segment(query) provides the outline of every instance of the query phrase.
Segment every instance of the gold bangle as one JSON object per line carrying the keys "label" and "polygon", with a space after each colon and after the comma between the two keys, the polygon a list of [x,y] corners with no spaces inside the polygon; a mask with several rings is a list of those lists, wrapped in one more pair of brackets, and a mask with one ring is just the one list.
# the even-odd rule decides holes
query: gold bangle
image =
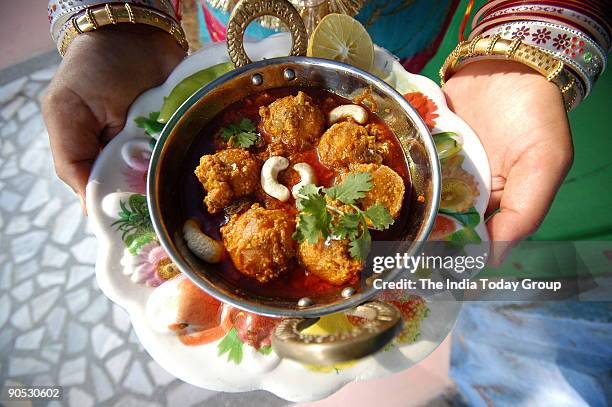
{"label": "gold bangle", "polygon": [[482,37],[481,35],[477,35],[477,36],[473,38],[469,45],[468,52],[468,57],[476,55],[475,54],[475,49],[478,42],[478,41],[482,39]]}
{"label": "gold bangle", "polygon": [[509,40],[496,36],[488,38],[475,38],[470,42],[461,42],[447,58],[439,71],[442,86],[462,64],[479,59],[505,59],[521,63],[533,69],[544,76],[547,80],[556,84],[562,93],[567,112],[575,106],[579,94],[577,81],[573,75],[569,73],[564,63],[537,47],[526,44],[519,40]]}
{"label": "gold bangle", "polygon": [[491,55],[493,52],[493,50],[498,41],[501,37],[499,34],[495,34],[497,35],[493,36],[487,49],[485,54],[487,55]]}
{"label": "gold bangle", "polygon": [[78,35],[96,30],[107,25],[113,25],[121,23],[144,24],[158,28],[173,36],[184,50],[188,51],[188,46],[183,29],[171,18],[165,14],[149,8],[126,3],[124,4],[107,4],[91,7],[72,17],[61,39],[58,43],[58,50],[61,56],[64,56],[70,44]]}

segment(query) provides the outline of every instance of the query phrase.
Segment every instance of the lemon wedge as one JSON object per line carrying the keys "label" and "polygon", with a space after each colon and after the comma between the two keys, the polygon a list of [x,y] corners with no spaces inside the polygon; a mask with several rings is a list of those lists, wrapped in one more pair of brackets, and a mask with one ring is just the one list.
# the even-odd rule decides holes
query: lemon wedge
{"label": "lemon wedge", "polygon": [[347,15],[331,13],[325,16],[317,25],[310,38],[308,46],[307,55],[312,57],[316,57],[334,60],[346,63],[368,71],[371,70],[374,59],[374,49],[372,40],[363,25],[353,18]]}
{"label": "lemon wedge", "polygon": [[302,331],[303,334],[319,336],[323,336],[337,333],[350,331],[353,327],[345,313],[335,313],[320,317],[319,321],[312,325]]}
{"label": "lemon wedge", "polygon": [[[353,328],[353,324],[349,320],[346,314],[341,312],[320,317],[318,322],[303,330],[302,333],[308,335],[321,336],[349,331]],[[338,371],[355,365],[358,361],[347,361],[339,363],[325,366],[311,365],[305,365],[305,367],[314,372],[325,373],[338,372]]]}

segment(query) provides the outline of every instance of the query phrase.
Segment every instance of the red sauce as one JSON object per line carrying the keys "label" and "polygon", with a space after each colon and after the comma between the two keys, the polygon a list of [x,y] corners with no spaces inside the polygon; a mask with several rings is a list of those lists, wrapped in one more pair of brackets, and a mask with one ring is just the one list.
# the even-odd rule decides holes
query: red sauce
{"label": "red sauce", "polygon": [[[251,119],[257,126],[261,137],[265,140],[270,139],[262,128],[259,113],[259,106],[268,105],[277,99],[289,95],[295,95],[299,89],[308,94],[322,110],[326,117],[328,112],[336,106],[353,102],[325,90],[308,88],[281,88],[257,93],[229,106],[215,117],[204,129],[191,147],[185,162],[181,203],[185,219],[194,218],[199,220],[205,233],[221,241],[220,227],[228,221],[225,214],[212,215],[207,212],[203,204],[204,190],[194,174],[201,155],[212,154],[226,146],[216,136],[220,128],[236,122],[245,117]],[[333,285],[309,273],[296,262],[293,270],[277,279],[263,284],[238,272],[227,254],[224,259],[215,266],[221,275],[242,291],[252,296],[273,297],[287,299],[298,299],[305,296],[319,296],[336,293],[346,286],[359,286],[359,276],[344,286]],[[411,191],[408,166],[398,140],[385,123],[370,111],[370,123],[381,125],[382,135],[378,137],[392,146],[388,155],[383,163],[398,173],[404,180],[406,188],[403,207],[400,216],[387,231],[371,231],[373,240],[393,240],[404,227],[408,217],[408,204]],[[319,161],[316,149],[311,149],[288,157],[292,163],[305,162],[312,166],[316,174],[318,185],[331,186],[338,172],[335,168],[329,168]],[[299,181],[298,175],[292,168],[280,173],[279,179],[290,188]],[[297,211],[293,198],[284,203],[271,198],[266,202],[297,215]],[[266,149],[265,145],[249,150],[256,154],[263,153]]]}

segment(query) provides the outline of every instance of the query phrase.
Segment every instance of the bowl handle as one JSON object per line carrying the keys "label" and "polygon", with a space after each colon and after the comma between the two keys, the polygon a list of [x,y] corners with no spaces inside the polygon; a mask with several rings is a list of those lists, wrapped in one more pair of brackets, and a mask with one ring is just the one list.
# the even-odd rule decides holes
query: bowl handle
{"label": "bowl handle", "polygon": [[272,336],[272,347],[279,356],[307,364],[325,366],[361,358],[372,354],[384,348],[402,329],[403,323],[400,311],[393,304],[377,301],[371,301],[358,306],[345,314],[362,318],[366,321],[349,331],[340,332],[323,336],[302,334],[303,330],[317,322],[317,318],[312,319],[292,318],[284,319],[275,329]]}
{"label": "bowl handle", "polygon": [[287,0],[241,0],[235,6],[230,16],[226,34],[228,51],[231,60],[236,67],[240,67],[248,64],[252,62],[245,51],[243,43],[244,38],[244,34],[248,25],[255,19],[262,16],[267,15],[278,17],[287,28],[292,36],[292,47],[290,56],[302,56],[306,55],[307,45],[308,39],[304,23],[299,13],[291,3]]}

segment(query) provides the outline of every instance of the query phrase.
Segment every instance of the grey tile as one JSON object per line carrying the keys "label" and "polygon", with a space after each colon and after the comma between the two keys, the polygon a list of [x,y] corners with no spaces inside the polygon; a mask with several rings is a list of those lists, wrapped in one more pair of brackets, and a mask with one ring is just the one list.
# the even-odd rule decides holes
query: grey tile
{"label": "grey tile", "polygon": [[86,375],[86,360],[84,356],[75,358],[66,360],[67,361],[62,362],[61,366],[59,370],[59,384],[63,386],[77,385],[84,383]]}
{"label": "grey tile", "polygon": [[91,340],[94,354],[99,358],[102,359],[110,352],[123,344],[125,341],[109,328],[103,324],[97,324],[91,331]]}
{"label": "grey tile", "polygon": [[62,285],[65,281],[66,277],[65,272],[61,271],[44,271],[36,277],[37,282],[40,287],[46,288],[50,286],[57,285]]}
{"label": "grey tile", "polygon": [[14,238],[11,243],[11,253],[15,263],[20,263],[30,259],[36,255],[40,249],[48,235],[47,231],[31,231]]}
{"label": "grey tile", "polygon": [[39,179],[34,183],[22,204],[20,208],[20,212],[26,212],[31,211],[38,208],[47,203],[51,196],[49,192],[49,188],[48,181],[44,179]]}
{"label": "grey tile", "polygon": [[[149,396],[153,393],[154,389],[153,385],[148,378],[141,364],[138,360],[134,360],[131,365],[126,376],[123,381],[123,386],[127,389],[135,393],[144,395]],[[186,405],[184,399],[181,404]]]}
{"label": "grey tile", "polygon": [[166,403],[171,406],[180,404],[181,405],[187,407],[204,404],[202,403],[218,393],[209,390],[201,389],[186,383],[177,382],[174,387],[167,392]]}
{"label": "grey tile", "polygon": [[88,344],[89,333],[88,329],[81,324],[73,320],[69,320],[67,324],[66,330],[64,332],[64,340],[66,353],[70,355],[78,354],[84,350]]}
{"label": "grey tile", "polygon": [[22,96],[18,96],[14,98],[0,109],[0,117],[5,120],[11,119],[19,110],[24,104],[27,100],[27,98]]}
{"label": "grey tile", "polygon": [[23,77],[15,80],[4,85],[0,87],[0,104],[3,104],[11,100],[22,90],[24,86],[27,82],[27,78]]}
{"label": "grey tile", "polygon": [[40,112],[40,110],[35,102],[31,101],[29,101],[18,110],[18,116],[19,120],[23,121],[26,120],[34,115],[39,112]]}
{"label": "grey tile", "polygon": [[22,350],[37,350],[40,346],[41,342],[43,338],[45,327],[43,326],[23,334],[17,337],[15,343],[15,349]]}
{"label": "grey tile", "polygon": [[66,244],[72,241],[74,236],[77,231],[82,220],[82,212],[80,204],[77,201],[65,207],[57,216],[56,215],[51,236],[52,240],[59,244]]}
{"label": "grey tile", "polygon": [[111,357],[106,361],[105,366],[111,377],[115,383],[119,383],[121,379],[124,375],[126,371],[126,367],[128,363],[132,357],[132,352],[128,350],[124,350]]}
{"label": "grey tile", "polygon": [[23,331],[31,329],[33,324],[29,304],[26,303],[21,305],[12,315],[10,319],[11,324],[15,327]]}
{"label": "grey tile", "polygon": [[95,264],[97,249],[97,245],[95,237],[88,237],[83,239],[72,247],[71,252],[76,259],[81,263],[86,264]]}
{"label": "grey tile", "polygon": [[69,290],[78,285],[82,282],[88,279],[92,279],[94,272],[94,268],[91,266],[87,266],[77,265],[79,266],[74,266],[70,268],[69,276],[68,281],[66,287]]}
{"label": "grey tile", "polygon": [[34,321],[37,322],[44,316],[48,313],[58,299],[61,292],[59,287],[53,287],[42,294],[38,295],[31,301],[32,307],[32,316]]}
{"label": "grey tile", "polygon": [[33,80],[38,81],[42,81],[47,82],[51,80],[57,69],[57,66],[54,65],[47,68],[39,70],[31,74],[30,77]]}
{"label": "grey tile", "polygon": [[89,394],[79,388],[73,387],[68,390],[68,405],[71,407],[93,407],[95,403],[95,399]]}
{"label": "grey tile", "polygon": [[4,327],[5,324],[8,320],[10,315],[11,309],[11,301],[8,293],[3,294],[5,295],[0,296],[0,328]]}
{"label": "grey tile", "polygon": [[8,374],[14,377],[25,375],[31,375],[41,373],[48,372],[51,366],[46,362],[37,359],[32,357],[10,357],[9,360]]}
{"label": "grey tile", "polygon": [[0,137],[7,139],[8,139],[8,137],[16,133],[19,128],[19,127],[16,120],[11,120],[0,126]]}

